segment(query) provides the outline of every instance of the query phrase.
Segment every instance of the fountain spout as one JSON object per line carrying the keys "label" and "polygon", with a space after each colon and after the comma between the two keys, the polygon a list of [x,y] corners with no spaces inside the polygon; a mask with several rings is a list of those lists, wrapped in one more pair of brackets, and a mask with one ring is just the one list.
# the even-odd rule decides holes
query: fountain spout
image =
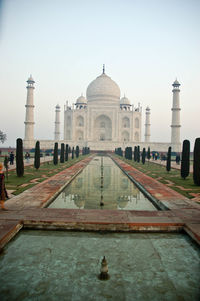
{"label": "fountain spout", "polygon": [[105,256],[104,256],[101,263],[101,267],[99,277],[100,280],[108,280],[110,277],[108,273],[108,267],[107,262]]}

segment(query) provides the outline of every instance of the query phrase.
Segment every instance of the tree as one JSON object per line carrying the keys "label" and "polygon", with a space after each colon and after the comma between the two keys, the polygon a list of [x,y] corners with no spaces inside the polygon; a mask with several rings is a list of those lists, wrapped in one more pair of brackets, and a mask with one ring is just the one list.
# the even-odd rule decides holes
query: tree
{"label": "tree", "polygon": [[54,152],[53,161],[54,165],[57,165],[58,163],[58,145],[57,141],[54,145]]}
{"label": "tree", "polygon": [[65,157],[65,161],[68,161],[68,154],[69,148],[68,150],[69,147],[67,143],[66,146]]}
{"label": "tree", "polygon": [[74,159],[74,147],[72,147],[72,159]]}
{"label": "tree", "polygon": [[194,148],[193,157],[194,155],[193,162],[193,178],[194,184],[198,185],[199,187],[200,185],[200,138],[196,138]]}
{"label": "tree", "polygon": [[7,138],[5,133],[3,133],[0,129],[0,142],[3,143],[5,142]]}
{"label": "tree", "polygon": [[128,147],[126,147],[125,150],[125,158],[128,159]]}
{"label": "tree", "polygon": [[76,153],[76,158],[80,157],[79,156],[79,146],[76,146],[75,155]]}
{"label": "tree", "polygon": [[137,161],[139,164],[140,160],[140,146],[138,146],[137,149]]}
{"label": "tree", "polygon": [[169,172],[171,169],[171,147],[168,148],[167,159],[166,170]]}
{"label": "tree", "polygon": [[64,153],[64,143],[61,143],[61,150],[60,159],[60,163],[64,163],[65,158]]}
{"label": "tree", "polygon": [[137,159],[137,146],[135,146],[134,149],[134,160],[136,163]]}
{"label": "tree", "polygon": [[150,160],[151,156],[150,149],[150,147],[148,147],[147,155],[147,159]]}
{"label": "tree", "polygon": [[185,181],[185,178],[189,175],[190,165],[190,141],[188,140],[184,140],[183,142],[182,151],[181,168],[181,176]]}
{"label": "tree", "polygon": [[143,148],[142,155],[142,163],[145,164],[146,152],[145,148]]}
{"label": "tree", "polygon": [[37,141],[35,146],[35,150],[34,163],[34,167],[37,169],[39,169],[40,165],[40,143],[41,142]]}
{"label": "tree", "polygon": [[132,147],[129,147],[128,150],[128,159],[131,160],[132,160]]}
{"label": "tree", "polygon": [[4,167],[6,170],[6,177],[8,181],[8,173],[9,165],[9,161],[8,156],[5,156],[4,161]]}
{"label": "tree", "polygon": [[19,138],[17,139],[16,152],[16,172],[18,177],[22,177],[24,174],[24,170],[23,153],[23,143],[21,138]]}

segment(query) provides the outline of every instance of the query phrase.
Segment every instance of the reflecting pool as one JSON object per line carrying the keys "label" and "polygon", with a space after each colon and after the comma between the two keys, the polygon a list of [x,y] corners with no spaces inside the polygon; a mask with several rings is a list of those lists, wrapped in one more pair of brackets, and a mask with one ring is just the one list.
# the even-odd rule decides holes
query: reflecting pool
{"label": "reflecting pool", "polygon": [[[200,300],[200,252],[197,246],[184,234],[136,233],[96,233],[57,231],[23,230],[9,243],[0,257],[0,291],[1,301],[12,300],[95,300],[100,301],[104,300],[149,301],[181,300],[194,301]],[[100,281],[98,277],[101,261],[104,255],[108,263],[110,279],[106,281]]]}
{"label": "reflecting pool", "polygon": [[97,209],[110,209],[133,210],[157,210],[153,205],[139,190],[120,169],[113,161],[112,158],[96,156],[86,167],[60,194],[49,206],[51,208]]}

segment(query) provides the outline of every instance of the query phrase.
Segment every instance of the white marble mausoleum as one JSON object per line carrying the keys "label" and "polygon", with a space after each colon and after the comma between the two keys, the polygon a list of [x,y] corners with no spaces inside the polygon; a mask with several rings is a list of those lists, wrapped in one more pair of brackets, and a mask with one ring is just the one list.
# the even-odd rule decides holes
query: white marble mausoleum
{"label": "white marble mausoleum", "polygon": [[[181,146],[180,141],[180,121],[179,88],[180,84],[177,80],[172,84],[173,88],[172,122],[171,127],[171,142],[157,143],[150,142],[150,108],[147,107],[145,113],[145,134],[144,141],[142,141],[141,132],[142,107],[131,103],[127,97],[121,97],[120,89],[116,82],[111,79],[105,72],[105,68],[103,66],[103,73],[90,83],[87,89],[85,98],[82,94],[71,107],[67,101],[64,110],[64,133],[62,139],[60,132],[60,106],[56,105],[55,116],[55,125],[54,140],[40,140],[40,147],[43,149],[53,148],[55,142],[68,144],[71,146],[79,145],[79,147],[88,146],[92,150],[113,150],[118,147],[122,147],[140,145],[141,148],[150,146],[151,150],[160,151],[166,151],[170,145],[173,151],[180,151]],[[27,82],[27,97],[26,108],[25,129],[24,148],[35,148],[35,144],[38,139],[34,135],[34,101],[33,92],[35,87],[33,79],[31,75]]]}

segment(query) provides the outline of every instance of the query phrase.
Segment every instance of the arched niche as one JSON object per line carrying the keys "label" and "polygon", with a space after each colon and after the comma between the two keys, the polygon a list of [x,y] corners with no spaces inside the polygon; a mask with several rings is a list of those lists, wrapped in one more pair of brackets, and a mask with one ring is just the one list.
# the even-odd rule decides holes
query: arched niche
{"label": "arched niche", "polygon": [[71,140],[71,134],[70,130],[67,130],[66,133],[66,140]]}
{"label": "arched niche", "polygon": [[135,121],[135,128],[139,128],[139,118],[136,118]]}
{"label": "arched niche", "polygon": [[84,118],[82,116],[78,116],[76,120],[76,125],[79,127],[83,127],[84,125]]}
{"label": "arched niche", "polygon": [[139,134],[140,133],[136,132],[135,131],[134,140],[138,142],[139,140]]}
{"label": "arched niche", "polygon": [[83,140],[83,131],[79,130],[77,131],[76,132],[76,140],[81,141]]}
{"label": "arched niche", "polygon": [[107,141],[112,140],[112,123],[111,119],[107,116],[103,114],[102,114],[95,119],[94,124],[94,139],[100,141]]}
{"label": "arched niche", "polygon": [[128,117],[124,117],[122,120],[122,127],[125,128],[130,128],[130,119]]}
{"label": "arched niche", "polygon": [[122,139],[124,142],[128,142],[130,138],[129,136],[129,132],[125,131],[123,131],[122,134]]}

